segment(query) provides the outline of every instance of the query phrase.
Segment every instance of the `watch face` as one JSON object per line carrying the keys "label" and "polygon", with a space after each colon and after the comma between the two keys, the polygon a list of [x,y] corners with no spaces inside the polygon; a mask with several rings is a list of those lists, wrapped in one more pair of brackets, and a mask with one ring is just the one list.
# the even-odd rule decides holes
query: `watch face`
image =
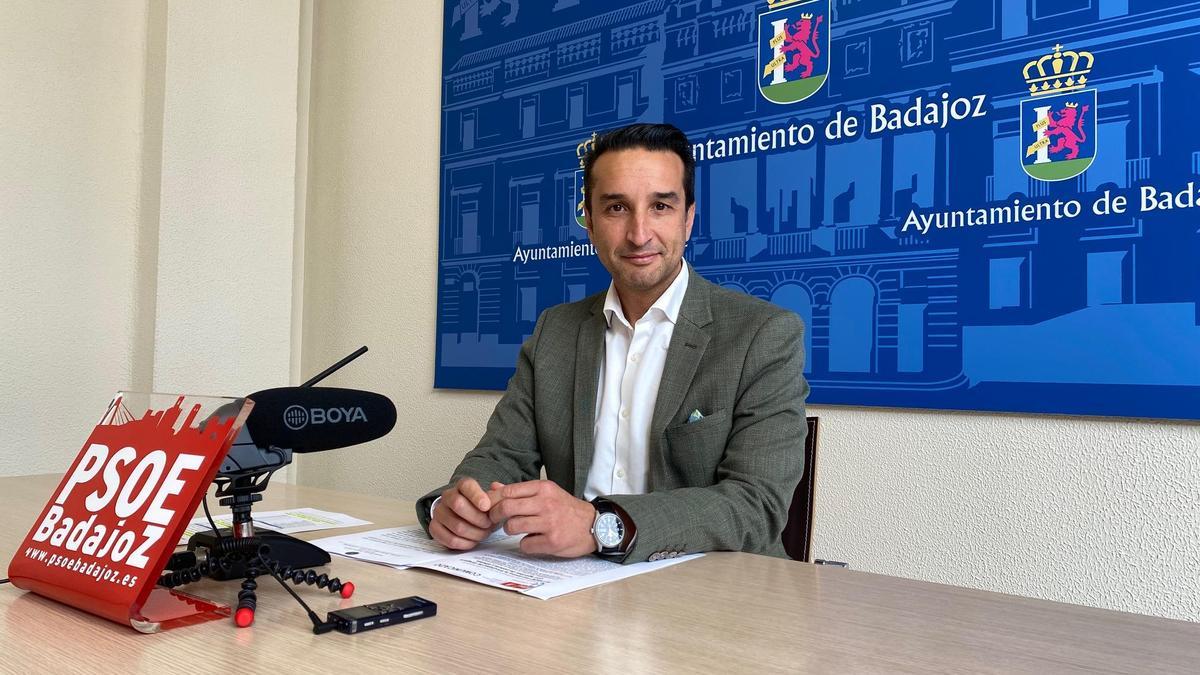
{"label": "watch face", "polygon": [[600,514],[595,524],[594,530],[597,541],[605,548],[610,548],[618,546],[624,537],[624,527],[619,517],[614,513],[609,512]]}

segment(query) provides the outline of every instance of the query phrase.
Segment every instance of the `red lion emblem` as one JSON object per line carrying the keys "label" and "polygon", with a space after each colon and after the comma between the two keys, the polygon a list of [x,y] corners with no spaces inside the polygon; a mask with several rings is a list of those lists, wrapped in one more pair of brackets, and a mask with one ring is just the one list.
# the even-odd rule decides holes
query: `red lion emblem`
{"label": "red lion emblem", "polygon": [[790,32],[785,28],[787,36],[781,49],[782,53],[792,53],[790,61],[785,67],[786,72],[790,73],[803,66],[801,78],[807,78],[812,75],[814,68],[814,61],[820,56],[819,35],[819,27],[823,19],[823,15],[818,15],[814,23],[813,18],[802,18],[794,23]]}
{"label": "red lion emblem", "polygon": [[1056,154],[1069,151],[1065,159],[1070,160],[1077,159],[1080,152],[1080,145],[1086,141],[1087,137],[1084,127],[1084,116],[1089,109],[1089,105],[1085,105],[1081,108],[1066,107],[1059,111],[1050,113],[1046,133],[1046,138],[1058,137],[1057,142],[1049,149],[1049,153]]}

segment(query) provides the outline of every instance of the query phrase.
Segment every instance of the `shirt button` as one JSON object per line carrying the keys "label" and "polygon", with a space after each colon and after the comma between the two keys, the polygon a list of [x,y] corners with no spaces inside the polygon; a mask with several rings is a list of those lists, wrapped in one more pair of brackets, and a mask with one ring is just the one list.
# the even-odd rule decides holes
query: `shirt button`
{"label": "shirt button", "polygon": [[625,476],[625,471],[622,469],[618,469],[616,472],[616,477],[619,479],[623,479]]}
{"label": "shirt button", "polygon": [[637,363],[640,359],[640,355],[639,353],[635,353],[630,356],[630,360],[635,363]]}
{"label": "shirt button", "polygon": [[620,412],[620,417],[623,419],[628,419],[629,415],[629,413],[628,409],[622,409]]}

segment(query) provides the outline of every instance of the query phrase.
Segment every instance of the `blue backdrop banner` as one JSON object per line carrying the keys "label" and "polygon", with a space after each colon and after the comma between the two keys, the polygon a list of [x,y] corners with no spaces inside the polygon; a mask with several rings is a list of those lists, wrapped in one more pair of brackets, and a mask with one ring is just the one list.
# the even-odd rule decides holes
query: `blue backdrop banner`
{"label": "blue backdrop banner", "polygon": [[606,290],[608,282],[582,227],[582,159],[595,133],[638,121],[668,121],[688,132],[697,165],[697,217],[686,257],[707,279],[795,310],[806,322],[807,373],[815,403],[1200,419],[1200,234],[1200,2],[1135,0],[447,0],[444,19],[441,190],[436,387],[502,389],[513,371],[518,350],[544,308]]}

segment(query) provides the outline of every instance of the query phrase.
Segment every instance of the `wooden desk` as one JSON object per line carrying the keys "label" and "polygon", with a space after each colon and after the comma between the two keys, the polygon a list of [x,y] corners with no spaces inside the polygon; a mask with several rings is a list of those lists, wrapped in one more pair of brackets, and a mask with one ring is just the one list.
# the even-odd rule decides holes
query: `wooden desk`
{"label": "wooden desk", "polygon": [[[297,589],[321,617],[330,609],[417,594],[438,602],[438,617],[354,636],[332,633],[316,637],[300,607],[275,583],[261,578],[256,624],[240,631],[224,620],[148,636],[5,585],[0,587],[0,671],[9,672],[342,672],[651,672],[655,673],[756,671],[825,672],[1195,672],[1200,666],[1200,624],[1067,605],[738,553],[719,553],[645,575],[545,601],[422,570],[399,571],[335,557],[330,573],[356,583],[357,595],[349,601],[306,586]],[[375,522],[368,529],[414,522],[410,503],[274,483],[261,509],[310,506],[342,511]],[[3,570],[55,485],[57,477],[0,478],[0,566]],[[189,587],[196,594],[234,604],[238,583],[205,582]]]}

